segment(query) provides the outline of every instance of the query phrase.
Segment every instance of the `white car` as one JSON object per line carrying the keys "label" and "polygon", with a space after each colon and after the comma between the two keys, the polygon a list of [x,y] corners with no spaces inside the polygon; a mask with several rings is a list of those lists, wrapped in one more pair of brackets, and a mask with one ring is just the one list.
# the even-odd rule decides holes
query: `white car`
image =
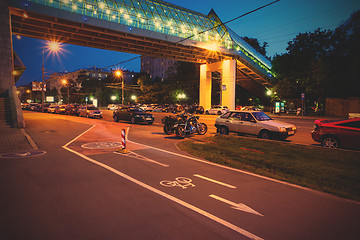
{"label": "white car", "polygon": [[264,139],[278,139],[283,140],[290,136],[294,135],[297,129],[295,125],[287,123],[274,120],[267,115],[261,111],[230,111],[225,114],[216,118],[215,125],[218,133],[223,134],[229,134],[229,132],[234,132],[253,135],[257,136]]}
{"label": "white car", "polygon": [[107,107],[108,110],[115,110],[119,107],[115,104],[109,104]]}
{"label": "white car", "polygon": [[208,114],[206,115],[210,114],[221,115],[226,113],[230,110],[225,106],[214,106],[210,109],[205,110],[205,114]]}

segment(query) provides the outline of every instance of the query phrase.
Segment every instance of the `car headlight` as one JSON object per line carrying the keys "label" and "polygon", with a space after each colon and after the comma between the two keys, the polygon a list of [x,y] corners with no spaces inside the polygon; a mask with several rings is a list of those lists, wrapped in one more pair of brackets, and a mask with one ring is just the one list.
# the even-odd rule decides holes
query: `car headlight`
{"label": "car headlight", "polygon": [[281,132],[286,132],[286,128],[282,127],[280,127],[279,130]]}

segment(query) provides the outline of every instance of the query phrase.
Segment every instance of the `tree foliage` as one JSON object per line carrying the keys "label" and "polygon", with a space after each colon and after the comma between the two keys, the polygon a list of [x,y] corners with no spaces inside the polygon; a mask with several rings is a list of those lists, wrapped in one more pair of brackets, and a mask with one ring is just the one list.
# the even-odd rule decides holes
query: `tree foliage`
{"label": "tree foliage", "polygon": [[360,11],[357,11],[342,25],[333,31],[317,29],[313,32],[301,33],[296,36],[296,38],[288,43],[287,53],[275,56],[272,62],[273,66],[273,70],[277,75],[278,81],[275,88],[280,97],[284,99],[293,98],[300,98],[300,93],[305,93],[309,101],[324,101],[326,97],[342,97],[342,98],[359,96],[358,72],[357,71],[360,67],[359,61],[357,59],[360,55],[359,46],[358,42],[360,38]]}

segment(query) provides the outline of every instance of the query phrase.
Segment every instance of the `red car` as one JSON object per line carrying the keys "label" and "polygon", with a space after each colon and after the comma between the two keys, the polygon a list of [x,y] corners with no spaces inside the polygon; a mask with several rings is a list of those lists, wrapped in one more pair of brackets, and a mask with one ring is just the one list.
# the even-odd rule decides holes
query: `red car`
{"label": "red car", "polygon": [[320,143],[323,147],[332,148],[341,148],[360,149],[360,118],[353,118],[344,120],[337,121],[333,121],[321,119],[319,120],[315,120],[315,129],[311,132],[313,140]]}

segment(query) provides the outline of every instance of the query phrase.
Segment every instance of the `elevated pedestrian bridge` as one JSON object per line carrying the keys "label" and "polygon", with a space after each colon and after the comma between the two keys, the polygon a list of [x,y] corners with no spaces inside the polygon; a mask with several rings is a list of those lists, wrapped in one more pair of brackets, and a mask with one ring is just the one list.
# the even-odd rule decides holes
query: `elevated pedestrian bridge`
{"label": "elevated pedestrian bridge", "polygon": [[[166,58],[203,64],[210,64],[230,60],[235,61],[236,67],[231,77],[235,77],[234,81],[255,94],[266,92],[264,88],[270,85],[268,80],[272,77],[270,61],[255,50],[234,32],[222,23],[213,9],[206,15],[159,0],[26,0],[7,0],[10,9],[12,33],[35,38],[60,41],[65,43],[142,55]],[[212,71],[220,70],[220,72],[228,70],[222,68],[216,69],[212,68]],[[212,103],[205,103],[206,107]]]}

